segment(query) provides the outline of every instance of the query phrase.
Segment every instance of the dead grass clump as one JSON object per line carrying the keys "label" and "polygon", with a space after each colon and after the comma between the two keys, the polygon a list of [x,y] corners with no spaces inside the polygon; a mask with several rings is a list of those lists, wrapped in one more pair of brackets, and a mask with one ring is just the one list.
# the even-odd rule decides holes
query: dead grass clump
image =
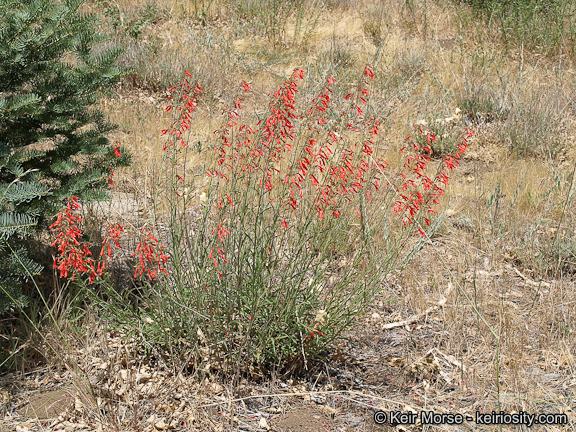
{"label": "dead grass clump", "polygon": [[524,87],[519,89],[509,115],[502,126],[502,139],[512,152],[523,154],[538,154],[543,156],[551,154],[555,155],[564,145],[561,125],[562,113],[566,106],[566,101],[559,89],[551,88],[547,86],[538,87],[529,89]]}
{"label": "dead grass clump", "polygon": [[[347,333],[348,339],[326,347],[318,363],[309,362],[309,375],[280,377],[279,371],[229,367],[257,350],[250,342],[232,354],[225,335],[247,342],[248,316],[228,333],[223,325],[227,309],[199,332],[191,300],[191,266],[182,267],[183,292],[175,293],[172,285],[150,285],[145,299],[142,287],[126,286],[141,297],[116,312],[115,329],[102,311],[108,306],[105,294],[82,318],[70,311],[61,332],[45,330],[42,342],[14,333],[6,337],[16,368],[26,369],[44,360],[52,369],[30,375],[16,386],[17,376],[10,376],[1,427],[26,420],[17,410],[34,400],[33,388],[72,396],[75,403],[64,407],[65,415],[54,420],[52,429],[82,424],[97,430],[161,430],[167,428],[227,430],[317,428],[320,420],[327,427],[375,429],[373,410],[430,410],[475,416],[476,411],[565,413],[572,422],[562,430],[574,431],[573,399],[576,369],[574,327],[576,264],[574,186],[574,88],[569,35],[553,42],[544,31],[536,38],[514,39],[519,27],[510,27],[506,41],[495,24],[506,18],[499,14],[489,27],[465,3],[412,1],[372,2],[329,1],[312,10],[306,1],[292,10],[267,8],[253,1],[150,2],[160,13],[138,24],[137,15],[146,10],[141,2],[117,0],[120,14],[107,16],[111,43],[127,47],[124,61],[136,70],[103,106],[120,128],[112,137],[133,153],[135,164],[114,175],[116,202],[95,211],[95,224],[108,224],[104,213],[121,218],[134,247],[144,221],[157,209],[166,210],[166,193],[154,201],[162,169],[160,132],[171,120],[163,91],[180,81],[182,69],[190,70],[205,90],[191,125],[185,175],[198,178],[207,172],[205,164],[214,151],[214,131],[222,127],[221,110],[232,105],[244,79],[255,92],[242,105],[258,122],[269,91],[302,64],[315,84],[301,85],[299,95],[308,102],[325,87],[320,78],[334,74],[342,88],[332,88],[335,99],[357,91],[358,65],[371,61],[379,72],[372,83],[370,106],[382,119],[380,133],[374,140],[374,157],[384,157],[393,164],[401,160],[397,153],[417,121],[450,144],[450,133],[469,123],[477,133],[438,209],[442,222],[403,273],[400,264],[378,282],[378,291],[366,301],[370,309]],[[318,299],[309,293],[334,285],[367,234],[361,222],[351,219],[334,226],[338,244],[328,265],[318,270],[312,285],[305,281],[299,298]],[[205,182],[179,191],[190,204],[181,220],[199,218],[198,209],[215,199]],[[214,288],[212,297],[229,301],[236,286],[223,287],[211,263],[201,286]],[[257,299],[270,287],[283,283],[271,273],[275,284],[261,282],[265,270],[255,272],[250,287]],[[275,307],[280,296],[268,295],[264,307],[276,326]],[[211,248],[199,247],[194,254],[186,245],[181,254],[206,260]],[[252,267],[266,255],[249,249],[242,262]],[[375,251],[393,246],[384,236],[372,238]],[[165,212],[158,220],[158,232],[168,239]],[[28,420],[20,426],[46,430],[39,420]],[[278,261],[277,274],[294,262],[286,259]],[[308,308],[308,323],[315,322],[317,310]],[[195,236],[202,232],[196,222],[188,224]],[[92,2],[93,11],[115,6]],[[364,211],[356,200],[346,209]],[[562,426],[548,425],[541,430],[558,431]],[[461,428],[472,431],[477,425],[467,422]],[[171,340],[159,351],[169,331]],[[377,223],[366,217],[369,228]],[[269,331],[262,319],[257,325]]]}

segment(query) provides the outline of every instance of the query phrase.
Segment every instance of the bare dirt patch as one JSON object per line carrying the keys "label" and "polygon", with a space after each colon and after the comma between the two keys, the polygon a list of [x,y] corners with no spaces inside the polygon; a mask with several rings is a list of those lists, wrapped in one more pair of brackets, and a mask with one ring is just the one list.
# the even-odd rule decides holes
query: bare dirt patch
{"label": "bare dirt patch", "polygon": [[25,417],[30,418],[35,418],[42,420],[56,418],[62,413],[67,411],[73,405],[74,397],[72,392],[64,390],[55,390],[51,391],[35,393],[30,396],[30,401],[18,411]]}

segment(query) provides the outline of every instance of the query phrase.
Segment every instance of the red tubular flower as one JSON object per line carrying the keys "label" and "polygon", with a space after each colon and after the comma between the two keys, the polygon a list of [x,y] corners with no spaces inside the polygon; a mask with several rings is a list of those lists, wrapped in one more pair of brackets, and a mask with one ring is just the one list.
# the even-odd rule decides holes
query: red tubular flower
{"label": "red tubular flower", "polygon": [[114,175],[113,169],[111,167],[110,169],[110,174],[107,179],[107,183],[111,185],[111,186],[115,186],[115,185],[112,178]]}
{"label": "red tubular flower", "polygon": [[86,244],[81,244],[79,240],[82,236],[82,231],[77,226],[83,219],[74,213],[81,208],[78,197],[73,197],[67,200],[66,208],[59,213],[56,221],[48,228],[57,236],[51,246],[56,247],[58,254],[54,259],[53,268],[59,271],[61,278],[71,276],[71,280],[75,279],[76,275],[81,274],[88,274],[90,284],[94,281],[98,274],[94,265],[95,263],[91,253]]}
{"label": "red tubular flower", "polygon": [[372,67],[371,65],[367,65],[365,69],[365,70],[364,74],[370,78],[374,78],[374,72],[372,71]]}
{"label": "red tubular flower", "polygon": [[[168,140],[163,147],[164,151],[173,146],[174,146],[175,142],[180,142],[184,148],[186,144],[182,137],[186,131],[190,130],[190,122],[192,118],[192,112],[196,110],[198,96],[202,91],[200,85],[191,86],[185,77],[184,83],[180,83],[173,87],[169,90],[170,94],[177,86],[181,89],[181,94],[179,100],[182,104],[177,110],[179,117],[174,120],[170,129],[163,129],[161,132],[161,137],[167,134],[176,136],[176,140]],[[165,108],[165,111],[169,112],[174,110],[174,106],[170,105]],[[190,77],[194,76],[186,69],[185,74]],[[167,99],[172,100],[172,95]]]}
{"label": "red tubular flower", "polygon": [[149,227],[144,227],[141,232],[142,234],[141,239],[135,251],[131,256],[138,256],[138,264],[135,270],[134,277],[145,274],[152,281],[154,277],[158,277],[158,273],[162,272],[168,275],[165,265],[170,257],[164,253],[166,246],[162,245],[158,239],[153,234]]}
{"label": "red tubular flower", "polygon": [[114,146],[114,153],[116,157],[122,157],[122,154],[120,152],[120,144],[118,141]]}
{"label": "red tubular flower", "polygon": [[373,151],[371,147],[367,144],[369,143],[364,143],[364,145],[363,152],[364,152],[368,155],[372,155]]}
{"label": "red tubular flower", "polygon": [[109,235],[103,240],[100,255],[101,257],[105,256],[110,259],[113,256],[112,251],[113,246],[116,249],[121,247],[118,241],[120,237],[124,231],[120,223],[112,226],[108,227]]}
{"label": "red tubular flower", "polygon": [[[439,173],[432,179],[426,175],[427,165],[432,158],[428,155],[421,152],[431,154],[429,146],[421,148],[414,141],[411,146],[403,147],[402,151],[406,151],[406,163],[402,166],[406,173],[397,173],[402,180],[393,186],[400,198],[393,207],[396,213],[402,216],[404,225],[415,224],[417,218],[423,211],[425,214],[436,213],[431,207],[440,203],[436,198],[444,195],[444,188],[449,182],[448,171],[457,167],[463,153],[467,148],[467,138],[473,135],[471,131],[466,130],[453,154],[447,155],[442,158],[443,164]],[[432,133],[423,131],[420,127],[415,126],[421,135],[425,135],[427,143],[437,139]],[[424,225],[432,225],[430,220],[422,215]],[[421,235],[426,236],[420,225],[417,230]],[[415,175],[414,179],[410,178]]]}
{"label": "red tubular flower", "polygon": [[[457,167],[462,152],[466,150],[466,140],[470,135],[465,131],[462,135],[457,152],[444,158],[441,170],[433,175],[427,175],[432,153],[430,143],[437,139],[433,134],[416,127],[423,136],[419,144],[409,137],[405,146],[401,150],[405,162],[397,175],[384,175],[387,163],[375,158],[379,150],[379,120],[371,115],[370,96],[370,82],[374,77],[372,66],[368,65],[364,71],[363,83],[351,94],[345,96],[347,108],[336,118],[328,113],[339,113],[340,109],[334,106],[332,87],[335,81],[331,76],[302,112],[296,102],[304,71],[298,69],[273,93],[268,112],[253,128],[242,123],[242,98],[237,98],[233,105],[223,111],[224,119],[220,128],[214,132],[218,141],[212,148],[216,163],[208,169],[207,176],[219,181],[238,180],[244,185],[258,188],[268,201],[281,203],[283,213],[278,219],[286,230],[289,226],[287,220],[299,220],[299,216],[291,219],[291,213],[304,210],[320,219],[341,217],[342,200],[352,201],[357,194],[365,193],[368,200],[376,199],[377,192],[390,188],[398,197],[390,204],[404,225],[428,226],[431,220],[423,217],[429,214],[448,181],[449,170]],[[217,218],[211,228],[214,249],[208,257],[209,263],[225,274],[226,258],[224,251],[230,242],[227,226],[234,226],[228,218],[237,199],[236,189],[227,195],[223,194],[214,203]],[[173,135],[164,148],[168,148],[181,141],[190,128],[191,114],[196,108],[196,98],[201,90],[186,82],[179,85],[183,93],[179,109],[175,107],[177,120],[163,134]],[[150,233],[143,233],[146,244],[141,243],[134,255],[139,255],[140,265],[136,272],[145,273],[150,278],[162,270],[164,262],[150,245],[155,245],[162,255],[162,250],[157,239]],[[161,264],[159,269],[144,271],[159,260]],[[242,88],[247,92],[251,87],[245,82],[241,82]],[[357,208],[356,215],[364,217]]]}

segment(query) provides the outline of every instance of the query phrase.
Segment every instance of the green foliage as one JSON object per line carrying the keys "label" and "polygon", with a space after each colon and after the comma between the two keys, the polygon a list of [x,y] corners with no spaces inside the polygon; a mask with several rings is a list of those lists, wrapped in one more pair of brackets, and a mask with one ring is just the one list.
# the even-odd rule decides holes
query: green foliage
{"label": "green foliage", "polygon": [[11,152],[8,146],[3,145],[0,149],[0,173],[8,173],[14,176],[14,180],[9,183],[0,183],[0,246],[0,314],[26,306],[27,300],[19,288],[19,280],[26,280],[31,276],[39,274],[41,267],[28,258],[25,250],[21,247],[16,250],[12,249],[14,243],[8,240],[25,237],[37,223],[39,210],[35,205],[24,206],[31,203],[38,204],[40,198],[49,196],[49,189],[47,185],[32,181],[22,181],[22,177],[34,177],[26,175],[31,173],[24,171],[22,164],[38,153],[34,152],[15,151]]}
{"label": "green foliage", "polygon": [[115,62],[121,50],[102,51],[97,45],[102,39],[95,33],[96,17],[78,12],[84,0],[26,0],[22,1],[0,0],[0,263],[0,314],[25,303],[19,289],[22,280],[39,273],[41,267],[28,258],[23,241],[32,231],[44,228],[66,197],[77,196],[87,201],[106,198],[107,179],[113,167],[127,164],[128,157],[117,158],[104,135],[114,128],[94,106],[98,99],[98,91],[117,82],[121,73]]}

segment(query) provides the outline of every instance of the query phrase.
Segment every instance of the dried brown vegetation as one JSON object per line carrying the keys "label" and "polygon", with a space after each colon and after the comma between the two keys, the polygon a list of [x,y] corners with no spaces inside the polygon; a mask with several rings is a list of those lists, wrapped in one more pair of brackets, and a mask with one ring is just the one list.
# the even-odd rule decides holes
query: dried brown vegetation
{"label": "dried brown vegetation", "polygon": [[[109,43],[127,46],[123,61],[135,70],[101,106],[121,128],[112,136],[134,154],[134,165],[115,176],[117,203],[91,216],[102,223],[112,210],[135,235],[139,220],[151,212],[155,182],[161,169],[159,133],[172,119],[164,110],[167,90],[186,67],[204,87],[189,142],[197,143],[198,151],[188,166],[201,169],[213,131],[220,126],[220,112],[234,100],[238,83],[244,80],[255,90],[254,106],[267,101],[267,92],[286,78],[296,66],[304,68],[311,77],[335,76],[339,81],[352,83],[367,62],[379,72],[371,90],[386,133],[378,142],[378,152],[388,155],[402,146],[414,123],[436,132],[440,139],[438,154],[455,145],[451,133],[467,124],[476,134],[442,202],[443,224],[408,267],[387,276],[367,315],[348,333],[350,337],[302,377],[263,376],[260,371],[224,381],[210,364],[182,366],[182,359],[156,357],[153,362],[144,354],[152,347],[140,347],[105,326],[95,310],[85,316],[80,330],[69,323],[71,313],[60,313],[47,338],[30,340],[46,361],[44,369],[1,377],[3,404],[0,410],[0,430],[36,431],[53,430],[143,431],[164,430],[273,430],[284,431],[355,430],[432,430],[427,425],[376,426],[371,418],[375,409],[471,414],[493,411],[567,414],[569,425],[540,425],[546,431],[576,431],[576,293],[575,190],[576,88],[574,56],[568,43],[545,53],[524,43],[505,45],[495,30],[465,23],[474,15],[464,4],[421,0],[293,2],[234,0],[141,3],[133,0],[87,2],[86,10],[104,15],[103,29],[110,35]],[[59,416],[45,405],[35,392],[49,392],[62,409]],[[526,430],[464,422],[458,430]],[[206,196],[201,187],[195,200]],[[76,401],[66,405],[64,394]],[[446,424],[439,429],[456,430]],[[301,90],[313,94],[313,87]]]}

